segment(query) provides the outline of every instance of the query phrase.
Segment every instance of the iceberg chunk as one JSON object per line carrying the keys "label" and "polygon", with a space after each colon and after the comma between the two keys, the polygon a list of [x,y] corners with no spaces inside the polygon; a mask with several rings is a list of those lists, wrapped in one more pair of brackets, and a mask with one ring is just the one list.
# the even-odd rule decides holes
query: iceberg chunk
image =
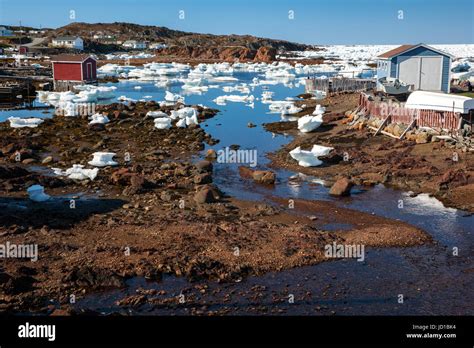
{"label": "iceberg chunk", "polygon": [[45,121],[39,118],[27,118],[9,117],[8,119],[10,122],[10,126],[13,128],[24,128],[22,127],[34,128],[38,126],[40,124],[44,122]]}
{"label": "iceberg chunk", "polygon": [[44,187],[40,185],[31,185],[27,190],[28,196],[29,194],[29,199],[35,202],[42,202],[46,201],[50,199],[50,196],[44,193]]}
{"label": "iceberg chunk", "polygon": [[115,166],[119,164],[113,160],[113,157],[116,156],[116,153],[110,152],[96,152],[92,154],[94,156],[92,160],[92,161],[87,162],[91,165],[96,167]]}
{"label": "iceberg chunk", "polygon": [[298,119],[298,128],[301,132],[305,133],[313,131],[319,127],[323,122],[322,115],[313,116],[311,115],[307,115]]}
{"label": "iceberg chunk", "polygon": [[311,151],[303,150],[299,147],[298,147],[293,150],[289,152],[290,156],[294,159],[297,160],[299,165],[305,167],[320,166],[323,162],[317,157],[324,156],[330,153],[334,149],[331,147],[327,147],[319,145],[314,145]]}

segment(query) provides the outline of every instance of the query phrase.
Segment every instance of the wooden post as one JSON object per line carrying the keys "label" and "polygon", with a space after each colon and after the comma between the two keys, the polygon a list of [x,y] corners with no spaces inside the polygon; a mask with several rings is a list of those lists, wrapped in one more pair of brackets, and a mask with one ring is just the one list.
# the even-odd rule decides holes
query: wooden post
{"label": "wooden post", "polygon": [[382,130],[382,129],[390,118],[391,116],[390,112],[389,114],[384,120],[375,133],[374,136],[378,135]]}
{"label": "wooden post", "polygon": [[408,132],[408,130],[412,128],[416,121],[416,120],[414,117],[412,121],[400,136],[399,139],[402,140],[407,132]]}

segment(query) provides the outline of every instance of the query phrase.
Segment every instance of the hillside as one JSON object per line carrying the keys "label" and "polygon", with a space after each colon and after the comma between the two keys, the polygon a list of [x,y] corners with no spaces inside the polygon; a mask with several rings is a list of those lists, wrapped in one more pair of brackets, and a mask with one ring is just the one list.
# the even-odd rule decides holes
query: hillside
{"label": "hillside", "polygon": [[305,50],[311,46],[303,44],[280,40],[265,38],[261,38],[248,35],[220,35],[193,33],[175,30],[164,27],[143,25],[117,22],[113,23],[87,23],[77,22],[53,30],[50,35],[54,36],[73,35],[78,35],[85,39],[91,39],[94,34],[110,35],[115,37],[118,40],[138,39],[153,42],[163,42],[170,46],[188,46],[195,47],[199,46],[206,47],[219,47],[240,46],[252,51],[256,51],[261,47],[268,47],[278,50]]}

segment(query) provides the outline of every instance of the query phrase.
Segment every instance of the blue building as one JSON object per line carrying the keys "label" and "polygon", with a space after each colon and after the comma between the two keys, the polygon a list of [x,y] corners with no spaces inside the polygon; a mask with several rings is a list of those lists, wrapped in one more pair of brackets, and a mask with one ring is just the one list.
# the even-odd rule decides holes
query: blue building
{"label": "blue building", "polygon": [[[377,67],[377,80],[381,78],[385,77],[398,79],[406,84],[411,85],[413,90],[437,91],[442,92],[449,93],[450,89],[450,80],[451,60],[453,57],[449,54],[436,49],[424,44],[419,44],[415,45],[404,45],[384,53],[378,56]],[[378,80],[376,85],[380,90],[380,84]]]}

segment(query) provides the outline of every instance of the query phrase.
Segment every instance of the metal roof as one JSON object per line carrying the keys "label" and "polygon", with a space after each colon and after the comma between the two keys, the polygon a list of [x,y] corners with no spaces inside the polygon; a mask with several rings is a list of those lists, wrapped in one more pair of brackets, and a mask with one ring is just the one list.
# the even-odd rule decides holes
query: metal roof
{"label": "metal roof", "polygon": [[52,63],[53,62],[74,62],[81,63],[83,62],[90,57],[91,58],[95,60],[97,60],[95,58],[90,55],[86,54],[80,54],[78,55],[58,55],[51,58]]}
{"label": "metal roof", "polygon": [[429,46],[425,44],[419,43],[421,44],[413,45],[409,45],[405,44],[384,53],[378,56],[378,58],[385,59],[389,59],[419,47],[423,47],[427,49],[431,50],[440,54],[446,56],[453,58],[453,56],[448,53],[439,50]]}

